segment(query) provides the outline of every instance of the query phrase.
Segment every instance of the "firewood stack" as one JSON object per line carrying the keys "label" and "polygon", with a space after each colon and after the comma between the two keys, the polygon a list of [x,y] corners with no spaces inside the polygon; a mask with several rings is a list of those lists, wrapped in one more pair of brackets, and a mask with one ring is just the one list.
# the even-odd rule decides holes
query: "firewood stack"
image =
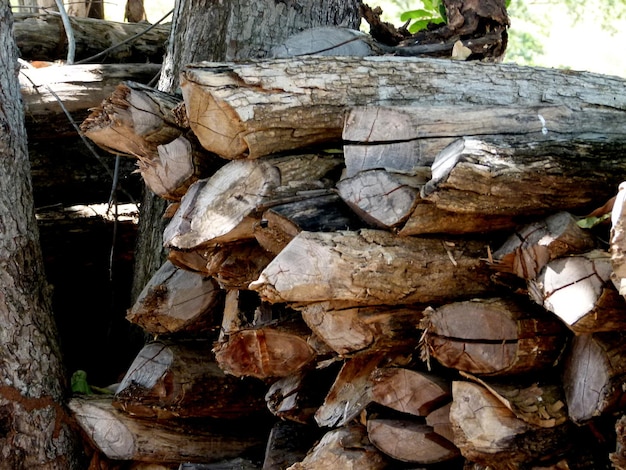
{"label": "firewood stack", "polygon": [[612,432],[623,408],[626,342],[622,332],[626,326],[623,191],[611,211],[612,200],[626,176],[626,100],[624,80],[599,75],[491,64],[391,57],[362,58],[306,57],[239,63],[190,64],[183,72],[181,100],[126,82],[83,123],[83,132],[99,145],[137,158],[147,186],[173,203],[163,241],[170,255],[127,315],[154,338],[135,359],[112,401],[75,398],[71,407],[96,446],[109,458],[161,463],[172,468],[210,468],[210,463],[232,459],[263,469],[415,468],[440,463],[446,468],[599,468],[625,460]]}

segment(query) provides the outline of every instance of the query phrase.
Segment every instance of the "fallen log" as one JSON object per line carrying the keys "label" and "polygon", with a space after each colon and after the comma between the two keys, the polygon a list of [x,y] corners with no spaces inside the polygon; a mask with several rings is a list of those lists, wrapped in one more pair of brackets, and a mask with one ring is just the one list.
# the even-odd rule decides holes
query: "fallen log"
{"label": "fallen log", "polygon": [[60,104],[50,90],[55,93],[76,122],[81,122],[89,113],[90,108],[97,107],[114,92],[120,81],[127,80],[143,83],[149,82],[160,70],[160,65],[145,64],[114,64],[53,66],[36,69],[21,69],[19,75],[20,85],[25,111],[25,119],[29,140],[56,138],[76,135],[76,130],[69,122]]}
{"label": "fallen log", "polygon": [[[368,105],[395,106],[401,105],[442,106],[470,102],[474,105],[494,106],[542,106],[547,102],[573,109],[603,107],[621,111],[604,115],[610,121],[612,116],[623,116],[626,103],[620,96],[625,83],[621,79],[579,72],[575,75],[562,71],[519,67],[511,64],[482,64],[395,57],[337,58],[319,56],[238,63],[191,64],[184,69],[181,85],[191,128],[205,148],[225,158],[254,158],[289,149],[295,149],[340,139],[346,110],[351,107]],[[534,130],[542,119],[536,115],[531,125]],[[552,122],[539,129],[551,129]],[[560,93],[565,87],[571,92],[566,94]]]}
{"label": "fallen log", "polygon": [[[75,61],[86,59],[123,42],[138,34],[137,38],[107,52],[104,58],[107,62],[146,63],[161,64],[170,30],[170,24],[155,25],[150,31],[145,31],[150,25],[146,23],[123,23],[71,16],[70,20],[75,42]],[[15,13],[14,18],[13,30],[21,58],[27,60],[43,61],[64,60],[67,56],[67,41],[61,16],[50,14],[29,14]]]}
{"label": "fallen log", "polygon": [[493,288],[484,264],[479,258],[485,246],[481,243],[472,241],[450,242],[433,239],[401,238],[384,231],[362,230],[357,232],[336,232],[332,233],[304,232],[295,237],[250,286],[269,302],[306,303],[331,300],[344,300],[357,305],[395,305],[446,301],[455,298],[477,296],[488,292]]}

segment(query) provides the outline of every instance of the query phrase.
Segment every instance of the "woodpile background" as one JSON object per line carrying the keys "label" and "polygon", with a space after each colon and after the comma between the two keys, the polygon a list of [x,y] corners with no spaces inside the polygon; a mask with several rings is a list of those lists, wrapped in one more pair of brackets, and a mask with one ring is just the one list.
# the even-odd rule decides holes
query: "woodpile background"
{"label": "woodpile background", "polygon": [[611,468],[623,468],[624,353],[624,198],[626,125],[624,81],[615,77],[505,65],[394,57],[308,57],[245,62],[191,64],[183,72],[182,99],[130,82],[121,84],[81,125],[85,135],[102,147],[135,158],[148,188],[172,203],[163,241],[170,255],[127,315],[154,338],[136,357],[112,399],[75,397],[70,406],[95,447],[110,460],[158,463],[166,468],[361,469],[400,468]]}

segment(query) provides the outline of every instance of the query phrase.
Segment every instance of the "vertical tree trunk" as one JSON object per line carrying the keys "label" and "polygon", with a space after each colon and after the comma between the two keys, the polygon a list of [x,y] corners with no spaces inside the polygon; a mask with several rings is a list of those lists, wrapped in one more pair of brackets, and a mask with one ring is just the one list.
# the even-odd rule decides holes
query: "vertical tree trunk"
{"label": "vertical tree trunk", "polygon": [[0,188],[0,341],[0,467],[15,469],[67,469],[78,468],[78,442],[73,433],[63,402],[65,391],[65,381],[50,302],[50,290],[45,279],[34,210],[24,117],[17,77],[17,50],[12,35],[12,18],[8,2],[4,1],[0,3]]}
{"label": "vertical tree trunk", "polygon": [[[167,92],[175,92],[179,85],[179,72],[186,64],[205,60],[218,61],[265,57],[273,46],[279,44],[289,36],[306,28],[327,25],[340,25],[358,29],[360,21],[359,12],[360,0],[308,0],[300,2],[267,0],[256,2],[241,0],[180,0],[176,3],[168,51],[165,58],[158,89]],[[162,243],[163,222],[161,217],[166,203],[146,191],[141,210],[133,294],[134,299],[152,275],[160,266],[164,258]]]}

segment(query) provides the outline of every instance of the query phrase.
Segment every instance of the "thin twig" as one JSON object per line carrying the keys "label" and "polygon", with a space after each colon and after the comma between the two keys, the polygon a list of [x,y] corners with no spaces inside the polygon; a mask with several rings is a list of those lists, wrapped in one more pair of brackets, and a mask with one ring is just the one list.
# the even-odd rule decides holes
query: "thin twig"
{"label": "thin twig", "polygon": [[66,11],[62,0],[55,0],[55,2],[59,11],[65,31],[68,43],[68,50],[66,63],[70,65],[74,63],[76,44],[72,26],[68,15]]}
{"label": "thin twig", "polygon": [[149,27],[142,31],[130,37],[123,41],[108,48],[103,51],[90,57],[81,60],[75,63],[77,64],[81,64],[89,62],[101,57],[105,55],[119,47],[135,40],[148,32],[153,29],[162,22],[170,16],[174,12],[174,8],[165,15],[160,19]]}

